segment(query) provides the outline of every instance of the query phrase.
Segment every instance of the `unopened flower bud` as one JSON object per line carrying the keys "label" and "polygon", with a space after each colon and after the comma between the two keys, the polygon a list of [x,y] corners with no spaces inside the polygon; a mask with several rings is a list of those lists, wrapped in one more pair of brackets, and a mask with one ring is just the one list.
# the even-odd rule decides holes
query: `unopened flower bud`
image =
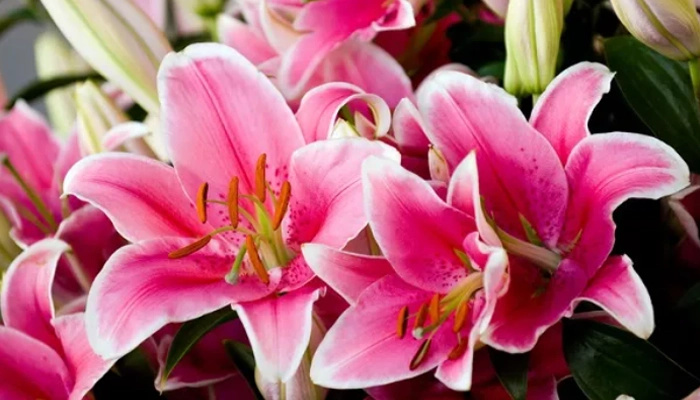
{"label": "unopened flower bud", "polygon": [[507,91],[517,96],[537,94],[541,94],[553,79],[556,73],[556,67],[560,44],[560,39],[563,28],[563,0],[510,0],[506,20],[505,35],[507,54],[504,81],[504,85]]}
{"label": "unopened flower bud", "polygon": [[612,0],[613,7],[620,20],[633,36],[648,46],[670,58],[683,61],[698,58],[700,54],[700,21],[693,0]]}
{"label": "unopened flower bud", "polygon": [[[87,73],[90,69],[87,63],[58,35],[52,32],[45,32],[38,37],[35,43],[35,60],[38,78],[46,80],[65,75]],[[73,99],[74,85],[54,90],[48,93],[45,99],[48,115],[54,130],[61,135],[65,135],[72,129],[76,115],[75,105]]]}
{"label": "unopened flower bud", "polygon": [[146,110],[156,114],[159,109],[156,76],[163,57],[172,50],[164,35],[147,15],[130,0],[42,0],[43,4],[60,30],[72,45],[95,70],[118,85]]}

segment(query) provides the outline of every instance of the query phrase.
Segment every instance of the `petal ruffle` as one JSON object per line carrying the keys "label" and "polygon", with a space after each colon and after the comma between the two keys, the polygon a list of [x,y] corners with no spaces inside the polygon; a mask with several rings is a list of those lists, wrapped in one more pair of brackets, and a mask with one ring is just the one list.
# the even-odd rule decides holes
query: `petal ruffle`
{"label": "petal ruffle", "polygon": [[584,62],[574,65],[560,74],[551,82],[534,107],[530,120],[531,125],[545,136],[557,153],[564,166],[572,150],[579,142],[589,136],[588,121],[595,107],[604,95],[609,92],[611,82],[614,75],[608,68],[601,64]]}
{"label": "petal ruffle", "polygon": [[112,358],[124,355],[165,325],[190,320],[238,301],[251,301],[264,297],[274,290],[280,278],[279,269],[269,270],[270,282],[267,286],[255,276],[242,273],[236,285],[227,284],[224,277],[231,268],[234,258],[229,245],[214,239],[204,249],[183,258],[169,259],[167,254],[192,243],[186,240],[173,238],[147,241],[121,248],[112,256],[94,282],[87,302],[86,321],[89,340],[96,352],[104,358]]}

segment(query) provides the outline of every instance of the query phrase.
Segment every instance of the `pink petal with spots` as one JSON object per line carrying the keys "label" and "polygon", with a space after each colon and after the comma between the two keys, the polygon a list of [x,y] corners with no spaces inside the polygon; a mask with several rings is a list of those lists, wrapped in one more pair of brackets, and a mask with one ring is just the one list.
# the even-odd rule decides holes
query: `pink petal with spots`
{"label": "pink petal with spots", "polygon": [[562,164],[566,164],[568,158],[576,144],[590,135],[588,128],[588,121],[595,107],[604,95],[609,92],[611,82],[614,76],[607,67],[601,64],[584,62],[574,65],[557,76],[549,85],[537,102],[532,112],[530,119],[532,126],[545,136],[557,152]]}
{"label": "pink petal with spots", "polygon": [[313,321],[313,303],[323,295],[324,289],[310,285],[306,287],[292,291],[280,297],[275,295],[251,302],[243,302],[234,306],[247,332],[256,360],[256,367],[265,379],[285,382],[291,378],[300,364],[310,340]]}
{"label": "pink petal with spots", "polygon": [[86,313],[88,336],[91,344],[97,353],[106,358],[120,357],[133,349],[140,343],[167,324],[190,320],[239,301],[250,301],[264,297],[274,290],[280,279],[279,269],[269,270],[270,282],[267,286],[254,275],[244,272],[236,285],[227,284],[223,277],[230,271],[235,255],[229,245],[214,239],[202,250],[179,259],[170,259],[167,254],[191,244],[191,240],[170,238],[146,241],[122,248],[111,257],[95,281],[89,295]]}
{"label": "pink petal with spots", "polygon": [[302,247],[303,255],[309,265],[318,277],[335,290],[351,305],[355,304],[364,290],[383,277],[394,273],[393,269],[387,260],[383,257],[355,254],[346,252],[322,245],[312,244],[307,244]]}
{"label": "pink petal with spots", "polygon": [[[210,197],[220,199],[225,198],[232,177],[240,177],[240,193],[253,193],[257,160],[263,154],[267,155],[268,178],[273,188],[278,189],[283,177],[272,177],[271,171],[288,166],[292,153],[303,145],[303,137],[292,112],[279,92],[262,73],[239,53],[225,45],[205,43],[190,46],[181,53],[172,53],[164,59],[159,74],[159,93],[161,97],[163,129],[174,166],[190,198],[194,199],[201,183],[208,182]],[[212,225],[223,226],[231,222],[212,212]]]}
{"label": "pink petal with spots", "polygon": [[199,221],[194,207],[183,191],[174,169],[166,164],[145,157],[122,153],[108,153],[88,157],[82,160],[71,169],[64,183],[65,192],[89,202],[102,211],[110,218],[118,232],[128,240],[134,242],[167,236],[197,238],[203,236],[212,230],[210,226]]}
{"label": "pink petal with spots", "polygon": [[289,177],[292,193],[288,212],[283,224],[286,241],[294,246],[310,242],[323,244],[340,249],[358,234],[367,224],[363,203],[361,172],[362,162],[371,155],[398,162],[399,156],[396,150],[380,142],[358,139],[341,139],[317,142],[306,146],[295,153],[292,160]]}
{"label": "pink petal with spots", "polygon": [[474,219],[445,203],[425,181],[392,162],[371,158],[363,164],[363,183],[365,187],[365,202],[370,225],[381,250],[399,275],[408,282],[422,289],[434,292],[446,293],[459,281],[466,276],[467,272],[455,251],[462,249],[462,242],[469,233],[476,230]]}
{"label": "pink petal with spots", "polygon": [[[346,311],[329,331],[317,351],[311,366],[311,378],[316,384],[326,387],[340,389],[360,388],[383,385],[416,377],[434,368],[446,359],[447,355],[457,342],[451,328],[439,329],[433,337],[431,344],[422,362],[414,369],[410,370],[412,360],[419,350],[423,341],[414,339],[409,331],[402,339],[397,335],[397,315],[404,305],[409,307],[409,313],[415,313],[421,304],[428,301],[432,294],[414,287],[408,284],[395,275],[389,275],[376,282],[361,295],[357,304]],[[408,327],[412,326],[409,320]]]}
{"label": "pink petal with spots", "polygon": [[69,248],[67,244],[58,240],[46,239],[29,247],[13,261],[3,278],[0,305],[4,322],[6,326],[22,332],[40,341],[57,350],[61,348],[51,323],[54,316],[54,306],[51,291],[59,259]]}
{"label": "pink petal with spots", "polygon": [[518,108],[516,99],[498,87],[462,73],[451,71],[444,71],[425,82],[418,95],[418,107],[425,120],[428,136],[433,144],[443,153],[452,171],[474,149],[477,153],[481,190],[488,213],[493,213],[496,224],[512,235],[524,238],[525,234],[519,215],[527,219],[544,242],[549,245],[556,244],[563,224],[568,191],[566,176],[556,153],[547,140],[530,126]]}
{"label": "pink petal with spots", "polygon": [[561,237],[562,246],[575,245],[569,257],[575,258],[591,277],[607,258],[613,246],[615,225],[612,218],[612,212],[621,204],[629,198],[649,198],[656,199],[674,193],[690,184],[690,173],[687,165],[671,147],[652,137],[635,134],[615,132],[605,134],[593,135],[580,142],[574,149],[566,165],[566,170],[571,188],[565,230]]}

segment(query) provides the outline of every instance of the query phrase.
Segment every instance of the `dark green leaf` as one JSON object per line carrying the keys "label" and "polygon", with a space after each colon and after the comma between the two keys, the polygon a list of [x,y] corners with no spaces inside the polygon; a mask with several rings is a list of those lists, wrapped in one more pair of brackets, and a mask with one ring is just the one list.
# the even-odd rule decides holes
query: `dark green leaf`
{"label": "dark green leaf", "polygon": [[51,91],[63,87],[76,83],[92,79],[93,80],[105,80],[99,74],[93,73],[86,74],[75,74],[65,75],[46,80],[42,80],[36,81],[23,88],[17,93],[13,97],[6,106],[6,110],[12,108],[16,102],[20,99],[30,102],[45,95]]}
{"label": "dark green leaf", "polygon": [[503,80],[505,69],[505,62],[501,61],[496,61],[487,64],[481,67],[477,72],[478,75],[484,77],[490,77],[488,76],[494,77],[501,81]]}
{"label": "dark green leaf", "polygon": [[28,8],[22,8],[16,9],[1,18],[0,19],[0,36],[7,32],[13,27],[19,23],[29,21],[37,21],[36,14],[33,9],[26,7]]}
{"label": "dark green leaf", "polygon": [[178,363],[196,343],[210,331],[224,323],[237,318],[237,314],[229,306],[222,309],[183,324],[174,337],[167,356],[162,380],[165,381]]}
{"label": "dark green leaf", "polygon": [[435,8],[435,10],[432,15],[426,19],[424,23],[426,24],[438,21],[443,18],[447,16],[453,12],[462,5],[462,0],[440,0]]}
{"label": "dark green leaf", "polygon": [[235,341],[225,340],[224,345],[230,357],[243,377],[245,378],[248,385],[258,400],[264,400],[263,396],[259,393],[255,380],[255,361],[253,353],[250,347],[244,344]]}
{"label": "dark green leaf", "polygon": [[694,95],[689,73],[686,65],[669,59],[652,50],[631,37],[615,37],[605,41],[605,52],[609,67],[618,74],[615,79],[628,103],[643,122],[648,126],[655,136],[672,146],[688,163],[693,171],[700,172],[700,112]]}
{"label": "dark green leaf", "polygon": [[515,400],[526,400],[527,390],[527,384],[529,360],[529,353],[517,354],[512,354],[489,348],[489,353],[490,359],[499,380],[510,395]]}
{"label": "dark green leaf", "polygon": [[564,354],[576,383],[591,400],[605,400],[614,399],[622,394],[626,394],[638,400],[675,400],[683,398],[700,386],[700,380],[694,377],[648,342],[615,327],[588,320],[565,320],[563,334]]}

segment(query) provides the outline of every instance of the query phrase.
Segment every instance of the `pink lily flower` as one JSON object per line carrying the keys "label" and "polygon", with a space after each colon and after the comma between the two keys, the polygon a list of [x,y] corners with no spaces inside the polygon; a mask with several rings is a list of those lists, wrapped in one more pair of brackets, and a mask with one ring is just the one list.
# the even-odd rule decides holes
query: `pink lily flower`
{"label": "pink lily flower", "polygon": [[[416,377],[437,367],[436,378],[453,390],[464,391],[470,389],[473,351],[480,346],[479,337],[488,326],[497,298],[505,284],[507,258],[504,249],[486,246],[479,241],[474,219],[442,200],[428,183],[399,166],[385,160],[370,158],[363,164],[363,180],[367,213],[373,234],[380,249],[386,258],[345,253],[322,245],[304,245],[303,252],[309,264],[319,276],[342,295],[351,305],[329,331],[316,353],[311,368],[311,378],[320,386],[343,389],[383,385]],[[450,192],[458,191],[462,182],[450,181]]]}
{"label": "pink lily flower", "polygon": [[164,133],[174,167],[147,158],[126,154],[101,154],[82,160],[67,174],[65,190],[105,211],[123,237],[134,243],[117,251],[97,278],[90,293],[87,310],[88,336],[97,353],[108,358],[125,354],[167,324],[190,320],[228,305],[234,305],[248,335],[260,371],[266,379],[284,382],[291,378],[302,359],[310,339],[314,303],[323,293],[323,286],[318,284],[300,253],[301,243],[314,242],[340,249],[366,225],[361,198],[360,165],[370,154],[398,160],[398,153],[387,145],[362,139],[332,140],[307,144],[290,108],[272,83],[241,55],[225,45],[198,44],[166,57],[158,75]]}
{"label": "pink lily flower", "polygon": [[[444,71],[428,81],[418,95],[418,107],[426,125],[428,138],[442,153],[455,179],[472,181],[481,194],[474,199],[470,190],[455,194],[453,205],[472,215],[485,209],[479,229],[486,242],[493,246],[502,244],[510,254],[510,288],[498,302],[489,330],[482,340],[489,345],[510,352],[522,352],[532,349],[540,335],[563,317],[571,315],[578,301],[590,301],[604,309],[630,331],[643,338],[649,337],[654,327],[653,311],[648,293],[635,271],[629,258],[610,255],[614,242],[613,210],[629,198],[659,198],[676,192],[689,184],[689,167],[672,148],[651,137],[619,132],[591,136],[587,127],[588,117],[604,93],[608,91],[613,74],[600,64],[582,63],[567,70],[553,81],[536,105],[529,123],[518,109],[516,100],[499,88],[463,74]],[[476,153],[478,166],[469,167],[461,162],[471,151]]]}
{"label": "pink lily flower", "polygon": [[[689,241],[693,243],[696,247],[700,248],[700,232],[698,228],[698,221],[700,221],[700,185],[695,184],[672,195],[669,199],[669,206],[674,212],[686,234]],[[694,176],[694,181],[700,180],[697,176]]]}
{"label": "pink lily flower", "polygon": [[74,260],[63,259],[58,267],[56,293],[62,300],[68,301],[86,293],[92,281],[110,254],[123,243],[106,216],[98,210],[72,198],[62,198],[62,181],[69,168],[81,157],[77,136],[72,134],[64,144],[59,143],[42,117],[23,102],[19,102],[13,109],[0,118],[0,153],[3,159],[0,169],[0,208],[13,226],[10,234],[21,246],[26,247],[42,239],[54,237],[69,244],[75,256]]}
{"label": "pink lily flower", "polygon": [[7,400],[39,399],[56,400],[82,400],[94,385],[113,365],[114,361],[107,361],[94,354],[87,341],[83,313],[55,316],[51,289],[61,255],[70,248],[64,243],[54,239],[45,239],[27,248],[12,264],[2,280],[1,305],[4,324],[0,329],[0,370],[4,378],[0,384],[0,397]]}
{"label": "pink lily flower", "polygon": [[[354,84],[369,92],[381,96],[393,109],[401,98],[412,95],[411,82],[401,66],[391,55],[378,46],[368,42],[378,31],[403,28],[413,25],[413,12],[406,0],[398,0],[381,3],[377,0],[366,0],[360,4],[343,0],[327,0],[312,2],[269,0],[243,1],[240,8],[241,19],[223,15],[219,17],[219,36],[222,42],[236,49],[273,79],[289,101],[296,102],[310,89],[321,84],[331,82],[344,82]],[[303,24],[314,24],[310,30]],[[325,22],[317,25],[317,19]]]}

